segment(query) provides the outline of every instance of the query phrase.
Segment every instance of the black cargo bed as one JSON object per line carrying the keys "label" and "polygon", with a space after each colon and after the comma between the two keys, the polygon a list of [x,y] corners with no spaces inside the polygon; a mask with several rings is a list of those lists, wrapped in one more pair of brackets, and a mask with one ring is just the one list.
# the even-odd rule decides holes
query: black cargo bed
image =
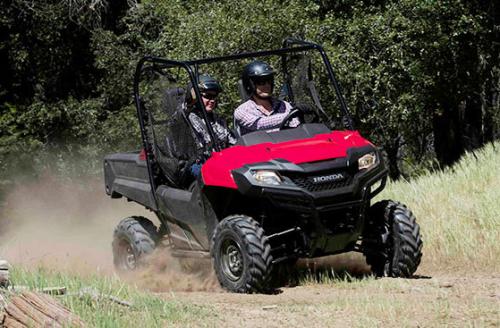
{"label": "black cargo bed", "polygon": [[130,200],[139,203],[152,210],[156,210],[156,204],[151,189],[146,161],[140,159],[139,152],[135,152],[110,154],[104,158],[104,170],[106,193],[113,198],[125,197]]}

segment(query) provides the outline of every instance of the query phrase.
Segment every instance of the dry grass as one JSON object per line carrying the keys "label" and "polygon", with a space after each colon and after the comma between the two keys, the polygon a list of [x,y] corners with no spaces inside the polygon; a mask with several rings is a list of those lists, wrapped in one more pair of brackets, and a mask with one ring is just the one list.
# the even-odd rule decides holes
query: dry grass
{"label": "dry grass", "polygon": [[384,199],[388,198],[400,201],[408,205],[414,213],[421,227],[424,240],[424,253],[422,265],[423,270],[433,272],[500,272],[500,193],[500,143],[490,144],[474,153],[467,154],[457,165],[443,171],[423,176],[410,182],[402,182],[390,183],[379,198]]}

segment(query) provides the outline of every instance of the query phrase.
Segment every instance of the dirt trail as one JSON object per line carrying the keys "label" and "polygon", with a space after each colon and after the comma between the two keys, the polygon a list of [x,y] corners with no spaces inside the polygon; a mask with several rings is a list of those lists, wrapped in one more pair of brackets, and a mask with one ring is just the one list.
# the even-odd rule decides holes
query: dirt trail
{"label": "dirt trail", "polygon": [[281,293],[276,295],[245,295],[220,292],[172,293],[159,294],[165,299],[185,302],[202,306],[210,305],[211,311],[203,320],[193,322],[193,326],[252,327],[329,327],[337,326],[350,327],[433,327],[443,325],[454,327],[472,326],[489,327],[498,327],[500,323],[500,276],[461,277],[443,275],[419,279],[378,279],[368,278],[351,282],[339,280],[321,284],[312,284],[290,288],[283,288]]}

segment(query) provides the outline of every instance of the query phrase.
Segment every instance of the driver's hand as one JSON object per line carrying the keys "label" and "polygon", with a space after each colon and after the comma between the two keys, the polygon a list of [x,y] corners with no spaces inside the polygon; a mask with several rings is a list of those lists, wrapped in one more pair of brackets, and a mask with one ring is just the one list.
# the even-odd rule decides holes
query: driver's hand
{"label": "driver's hand", "polygon": [[293,118],[290,122],[288,122],[287,126],[292,128],[297,127],[301,124],[301,120],[298,118],[297,117]]}

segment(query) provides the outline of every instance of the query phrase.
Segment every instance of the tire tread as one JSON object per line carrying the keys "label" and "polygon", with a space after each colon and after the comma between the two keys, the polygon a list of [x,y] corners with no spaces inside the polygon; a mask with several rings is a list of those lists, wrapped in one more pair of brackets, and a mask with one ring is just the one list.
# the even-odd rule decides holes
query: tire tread
{"label": "tire tread", "polygon": [[[392,247],[379,243],[369,243],[363,247],[367,263],[372,267],[372,271],[378,276],[403,277],[407,278],[412,276],[417,269],[421,261],[423,243],[420,234],[420,228],[413,213],[403,204],[389,200],[385,200],[374,204],[370,209],[369,215],[372,220],[382,220],[385,227],[389,232],[389,237],[392,242]],[[381,231],[372,231],[367,234],[374,233],[381,233]]]}
{"label": "tire tread", "polygon": [[[270,245],[260,224],[250,217],[245,215],[232,215],[227,217],[218,224],[213,234],[211,245],[211,252],[214,259],[214,266],[216,274],[222,286],[234,292],[247,293],[251,293],[268,292],[269,287],[270,273],[272,269],[272,258]],[[227,282],[222,271],[218,266],[215,245],[218,245],[217,240],[220,233],[226,229],[229,229],[237,234],[243,242],[241,246],[248,255],[249,265],[247,274],[244,273],[242,284],[238,286],[234,286]]]}

